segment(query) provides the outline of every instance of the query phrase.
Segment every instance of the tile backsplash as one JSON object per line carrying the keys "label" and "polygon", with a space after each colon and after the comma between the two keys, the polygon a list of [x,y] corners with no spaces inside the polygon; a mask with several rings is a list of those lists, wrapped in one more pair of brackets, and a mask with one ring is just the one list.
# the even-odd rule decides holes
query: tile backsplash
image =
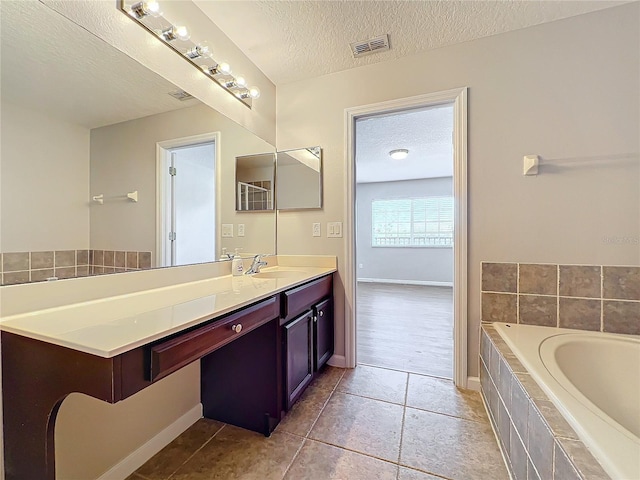
{"label": "tile backsplash", "polygon": [[80,250],[62,250],[58,251],[16,252],[0,253],[0,275],[2,285],[8,285],[44,281],[55,278],[62,279],[146,269],[151,268],[151,252],[128,251]]}
{"label": "tile backsplash", "polygon": [[640,266],[607,266],[482,262],[482,322],[507,322],[640,335]]}

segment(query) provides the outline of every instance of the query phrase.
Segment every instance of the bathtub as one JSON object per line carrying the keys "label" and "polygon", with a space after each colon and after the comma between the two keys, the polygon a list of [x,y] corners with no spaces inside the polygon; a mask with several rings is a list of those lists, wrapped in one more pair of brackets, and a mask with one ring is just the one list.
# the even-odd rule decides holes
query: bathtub
{"label": "bathtub", "polygon": [[634,336],[524,325],[494,323],[493,326],[573,428],[578,436],[613,479],[640,479],[640,337]]}

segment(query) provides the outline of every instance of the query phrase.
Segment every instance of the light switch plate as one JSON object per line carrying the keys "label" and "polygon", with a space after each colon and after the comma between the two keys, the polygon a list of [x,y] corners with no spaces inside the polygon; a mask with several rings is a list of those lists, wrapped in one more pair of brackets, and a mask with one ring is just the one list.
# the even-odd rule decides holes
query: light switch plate
{"label": "light switch plate", "polygon": [[319,223],[313,223],[312,226],[312,236],[315,237],[320,237],[321,235],[321,224]]}
{"label": "light switch plate", "polygon": [[244,237],[245,235],[245,225],[243,224],[238,224],[237,229],[237,236],[240,237]]}
{"label": "light switch plate", "polygon": [[233,237],[233,224],[222,224],[221,229],[221,236],[224,238],[228,238]]}
{"label": "light switch plate", "polygon": [[328,235],[326,235],[330,238],[337,238],[342,237],[342,222],[328,222],[327,227]]}

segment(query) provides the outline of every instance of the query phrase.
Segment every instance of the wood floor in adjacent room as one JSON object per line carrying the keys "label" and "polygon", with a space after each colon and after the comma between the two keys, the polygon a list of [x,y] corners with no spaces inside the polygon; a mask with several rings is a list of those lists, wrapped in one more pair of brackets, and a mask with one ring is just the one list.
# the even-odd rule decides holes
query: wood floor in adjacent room
{"label": "wood floor in adjacent room", "polygon": [[449,287],[424,286],[357,282],[357,363],[452,379],[453,371],[453,289]]}

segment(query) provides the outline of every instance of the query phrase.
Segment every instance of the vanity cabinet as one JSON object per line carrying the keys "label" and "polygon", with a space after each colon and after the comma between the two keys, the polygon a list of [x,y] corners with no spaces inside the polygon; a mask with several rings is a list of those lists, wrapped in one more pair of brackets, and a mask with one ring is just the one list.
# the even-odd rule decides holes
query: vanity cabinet
{"label": "vanity cabinet", "polygon": [[312,311],[308,311],[283,326],[284,334],[285,372],[286,411],[288,411],[313,379],[314,369],[313,355],[314,349],[314,344],[313,325],[314,315]]}
{"label": "vanity cabinet", "polygon": [[283,343],[285,391],[285,411],[290,410],[312,380],[316,372],[323,366],[333,353],[334,340],[333,335],[333,325],[332,276],[326,276],[283,293],[282,308]]}
{"label": "vanity cabinet", "polygon": [[333,303],[332,297],[317,304],[314,308],[314,336],[315,340],[314,347],[314,371],[318,371],[329,359],[334,354],[334,326]]}
{"label": "vanity cabinet", "polygon": [[315,373],[333,353],[332,274],[324,276],[221,315],[205,317],[199,324],[171,334],[111,357],[105,357],[6,331],[1,331],[5,476],[7,480],[30,479],[55,480],[54,427],[57,413],[64,398],[71,393],[79,392],[109,403],[122,401],[194,361],[201,361],[201,398],[204,416],[269,435],[314,377]]}

